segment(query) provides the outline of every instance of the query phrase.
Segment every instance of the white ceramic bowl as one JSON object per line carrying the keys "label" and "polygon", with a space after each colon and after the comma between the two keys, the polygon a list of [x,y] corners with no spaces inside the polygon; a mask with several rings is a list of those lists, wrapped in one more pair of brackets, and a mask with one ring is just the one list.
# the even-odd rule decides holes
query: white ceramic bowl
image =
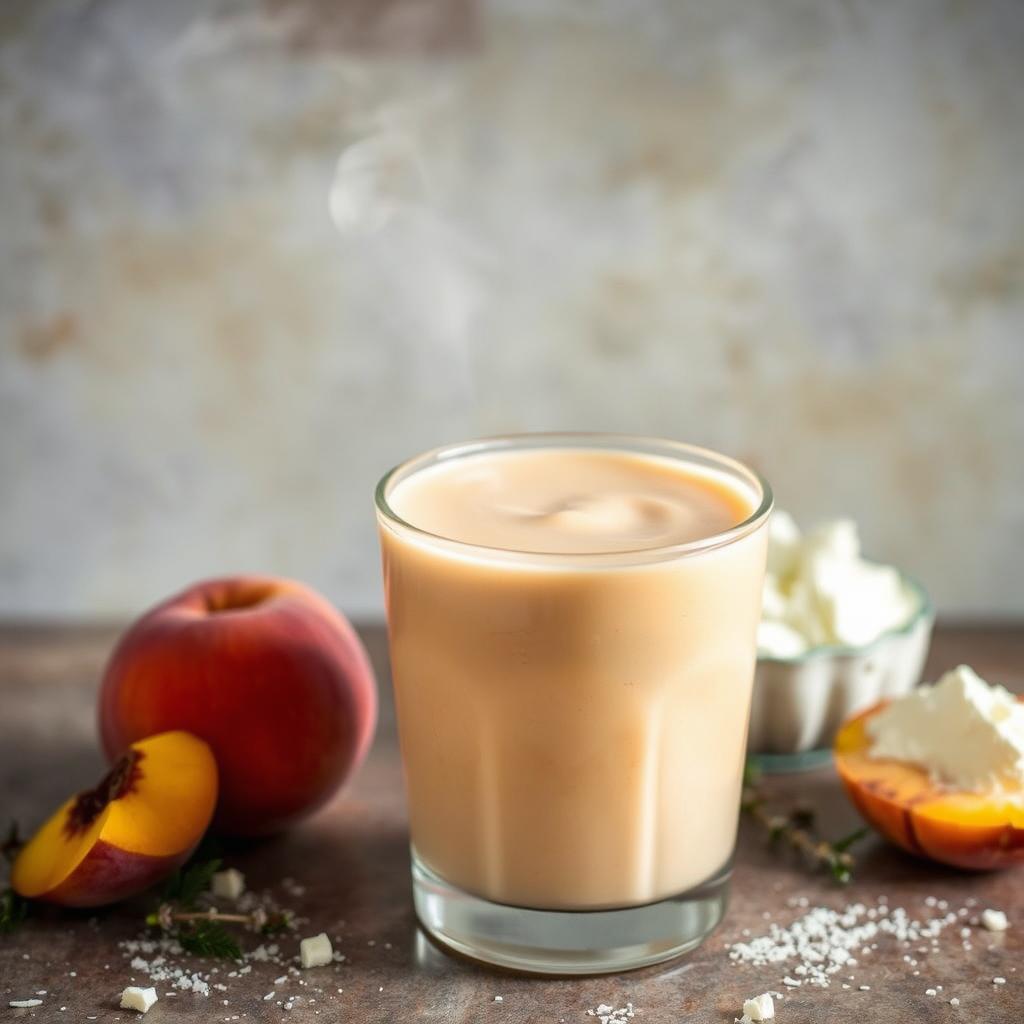
{"label": "white ceramic bowl", "polygon": [[871,644],[861,647],[819,646],[793,658],[759,657],[754,680],[748,750],[765,770],[786,771],[813,767],[827,760],[838,728],[846,719],[883,699],[903,696],[919,682],[929,646],[934,619],[933,608],[922,586],[904,575],[904,582],[919,596],[919,610],[905,626],[883,634]]}

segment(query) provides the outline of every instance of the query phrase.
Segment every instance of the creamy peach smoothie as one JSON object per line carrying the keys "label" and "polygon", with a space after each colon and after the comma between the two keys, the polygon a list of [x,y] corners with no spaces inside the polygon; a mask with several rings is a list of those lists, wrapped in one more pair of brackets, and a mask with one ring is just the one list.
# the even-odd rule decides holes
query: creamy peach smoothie
{"label": "creamy peach smoothie", "polygon": [[619,908],[651,903],[692,889],[727,867],[734,846],[766,548],[764,494],[749,471],[727,473],[686,445],[674,456],[646,453],[602,439],[593,446],[559,446],[527,438],[479,451],[468,445],[453,457],[410,462],[382,481],[380,526],[393,673],[413,843],[418,858],[437,875],[473,895],[512,906],[551,909]]}

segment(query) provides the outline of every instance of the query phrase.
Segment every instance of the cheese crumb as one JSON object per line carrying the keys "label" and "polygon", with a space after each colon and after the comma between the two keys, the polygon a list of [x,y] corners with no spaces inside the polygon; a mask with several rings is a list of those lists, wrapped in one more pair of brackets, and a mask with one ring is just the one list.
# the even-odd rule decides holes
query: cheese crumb
{"label": "cheese crumb", "polygon": [[42,1005],[42,999],[27,999],[25,1000],[13,1000],[9,1001],[9,1006],[12,1008],[32,1008]]}
{"label": "cheese crumb", "polygon": [[959,1007],[960,1001],[958,997],[954,997],[949,1000],[949,1004],[954,1008]]}
{"label": "cheese crumb", "polygon": [[766,992],[744,1002],[743,1007],[743,1017],[746,1022],[761,1022],[773,1019],[775,1015],[774,1002],[770,993]]}
{"label": "cheese crumb", "polygon": [[983,910],[982,917],[982,923],[985,929],[995,932],[1001,932],[1007,930],[1008,926],[1008,921],[1007,916],[1003,911],[990,908]]}
{"label": "cheese crumb", "polygon": [[211,892],[216,897],[233,901],[239,899],[245,890],[245,875],[232,867],[223,871],[215,872],[212,877]]}
{"label": "cheese crumb", "polygon": [[1003,977],[993,977],[993,985],[1005,985],[1007,980]]}
{"label": "cheese crumb", "polygon": [[330,940],[326,933],[322,932],[315,936],[302,939],[300,943],[300,960],[303,968],[310,968],[327,965],[332,962],[333,950]]}
{"label": "cheese crumb", "polygon": [[1016,790],[1024,781],[1024,706],[1003,687],[987,683],[965,664],[946,673],[935,685],[919,687],[906,696],[895,700],[868,722],[867,731],[872,742],[870,757],[890,758],[917,763],[937,779],[964,790]]}
{"label": "cheese crumb", "polygon": [[135,986],[129,986],[123,990],[120,1000],[120,1007],[137,1011],[145,1014],[158,1000],[155,987],[143,988]]}
{"label": "cheese crumb", "polygon": [[628,1002],[625,1007],[616,1008],[609,1004],[601,1003],[598,1007],[586,1011],[587,1016],[596,1017],[601,1024],[625,1024],[635,1016],[635,1011],[632,1003]]}

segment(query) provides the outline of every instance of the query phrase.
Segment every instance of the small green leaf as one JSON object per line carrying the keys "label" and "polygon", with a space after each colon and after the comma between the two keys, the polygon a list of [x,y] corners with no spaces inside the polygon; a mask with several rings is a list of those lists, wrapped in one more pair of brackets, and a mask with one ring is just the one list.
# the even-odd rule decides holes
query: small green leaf
{"label": "small green leaf", "polygon": [[192,862],[186,867],[175,872],[165,884],[161,897],[163,902],[174,902],[185,908],[193,907],[201,895],[209,890],[213,874],[219,870],[222,862],[218,857],[208,861]]}
{"label": "small green leaf", "polygon": [[273,912],[269,917],[265,925],[262,927],[261,932],[266,935],[274,935],[289,930],[292,926],[291,916],[289,912]]}
{"label": "small green leaf", "polygon": [[867,836],[870,830],[867,826],[863,826],[841,839],[831,844],[833,850],[838,853],[846,852],[849,848]]}
{"label": "small green leaf", "polygon": [[745,763],[743,774],[743,786],[749,788],[755,787],[760,780],[761,774],[760,768],[756,760],[752,758],[748,758]]}
{"label": "small green leaf", "polygon": [[24,840],[20,839],[19,828],[17,822],[12,820],[9,827],[7,835],[0,847],[0,851],[7,862],[12,863],[20,850],[24,845]]}
{"label": "small green leaf", "polygon": [[202,920],[180,930],[176,937],[183,949],[198,956],[219,958],[242,959],[241,951],[236,941],[224,927],[215,921]]}
{"label": "small green leaf", "polygon": [[852,876],[849,866],[837,857],[832,857],[829,862],[829,868],[833,878],[837,882],[844,885],[850,883]]}
{"label": "small green leaf", "polygon": [[24,920],[28,916],[29,903],[9,888],[0,893],[0,934],[7,934],[14,931]]}

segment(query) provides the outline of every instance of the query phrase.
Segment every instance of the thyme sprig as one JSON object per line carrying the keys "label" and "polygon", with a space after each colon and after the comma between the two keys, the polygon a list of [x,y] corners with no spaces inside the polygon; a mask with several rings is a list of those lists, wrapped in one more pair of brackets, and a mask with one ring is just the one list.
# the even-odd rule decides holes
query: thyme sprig
{"label": "thyme sprig", "polygon": [[165,930],[171,930],[178,924],[196,924],[200,922],[207,922],[242,925],[253,931],[269,934],[279,931],[290,926],[290,915],[283,911],[268,912],[260,906],[248,913],[233,913],[219,911],[213,908],[194,910],[176,910],[174,903],[163,903],[153,912],[147,915],[146,924],[151,927],[159,927]]}
{"label": "thyme sprig", "polygon": [[855,860],[849,849],[868,834],[869,828],[862,827],[834,842],[813,835],[814,811],[804,806],[797,806],[785,814],[772,813],[765,795],[758,789],[759,773],[755,765],[748,760],[745,770],[741,809],[766,830],[770,843],[786,845],[800,853],[813,867],[827,870],[837,883],[844,885],[851,881]]}
{"label": "thyme sprig", "polygon": [[271,934],[291,927],[291,914],[286,911],[268,911],[260,906],[246,913],[228,912],[200,905],[200,899],[209,889],[213,876],[222,866],[219,857],[193,862],[173,875],[163,887],[161,904],[145,918],[146,926],[159,928],[173,936],[185,950],[200,956],[239,959],[243,957],[238,942],[226,926],[239,925],[263,934]]}

